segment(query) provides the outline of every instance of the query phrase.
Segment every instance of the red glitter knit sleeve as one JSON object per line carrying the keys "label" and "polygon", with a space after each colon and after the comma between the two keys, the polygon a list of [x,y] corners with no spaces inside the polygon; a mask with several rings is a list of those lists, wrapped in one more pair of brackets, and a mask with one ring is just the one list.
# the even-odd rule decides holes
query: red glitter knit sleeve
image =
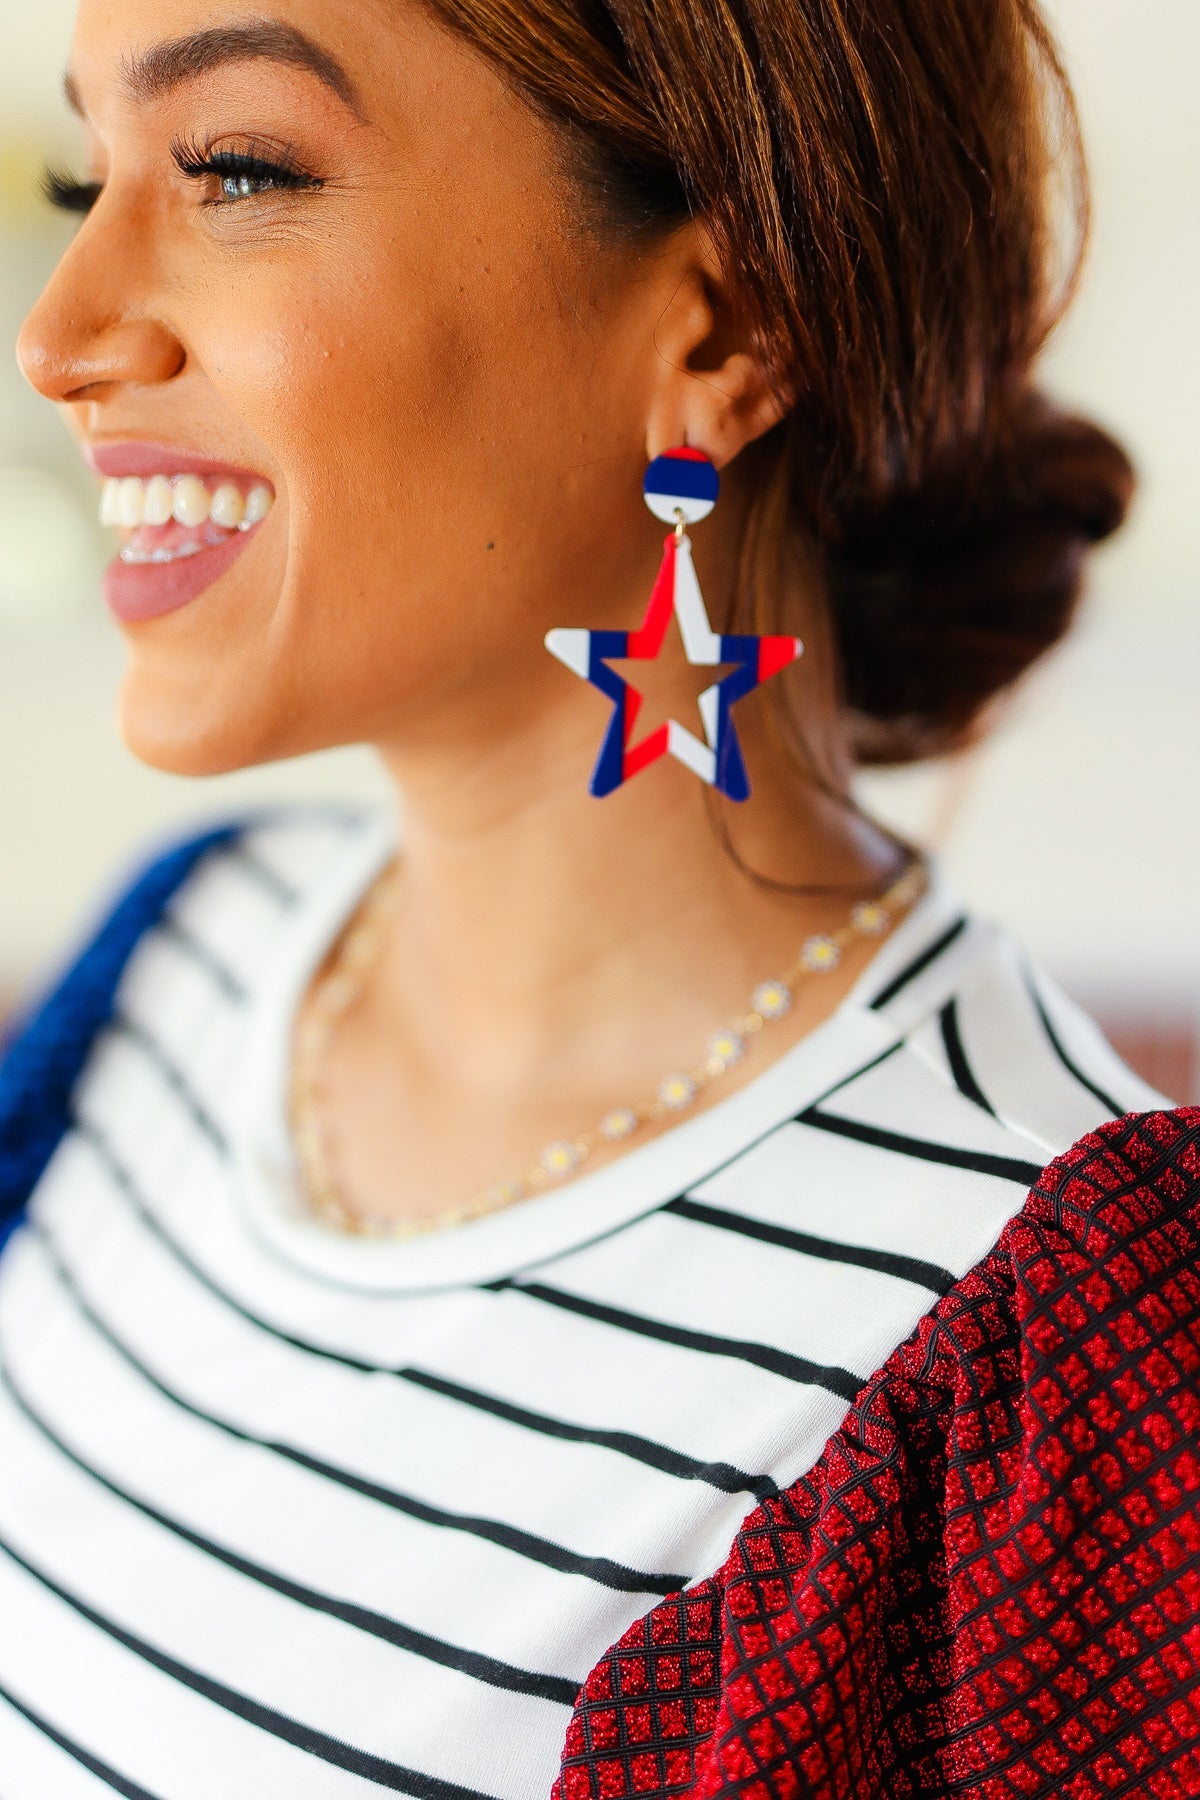
{"label": "red glitter knit sleeve", "polygon": [[1197,1800],[1200,1782],[1200,1109],[1126,1117],[1090,1136],[1049,1167],[992,1252],[944,1298],[866,1386],[810,1475],[748,1516],[722,1569],[638,1620],[588,1678],[571,1720],[555,1800],[681,1795],[693,1800],[906,1800],[917,1797]]}

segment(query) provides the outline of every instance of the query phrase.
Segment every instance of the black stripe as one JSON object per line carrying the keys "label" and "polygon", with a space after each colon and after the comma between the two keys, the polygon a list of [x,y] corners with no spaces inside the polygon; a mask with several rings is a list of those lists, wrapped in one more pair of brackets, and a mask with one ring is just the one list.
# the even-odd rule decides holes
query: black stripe
{"label": "black stripe", "polygon": [[381,1364],[318,1344],[274,1326],[220,1286],[167,1231],[148,1206],[131,1175],[100,1130],[82,1118],[75,1119],[75,1130],[100,1156],[109,1176],[142,1222],[180,1266],[224,1307],[262,1333],[303,1353],[359,1373],[389,1375],[408,1384],[546,1436],[606,1449],[678,1478],[700,1480],[726,1493],[748,1492],[760,1500],[777,1493],[777,1486],[767,1474],[752,1474],[723,1461],[698,1459],[633,1433],[582,1426],[520,1406],[417,1367]]}
{"label": "black stripe", "polygon": [[1048,1041],[1064,1068],[1116,1119],[1125,1116],[1129,1109],[1121,1105],[1110,1095],[1089,1078],[1068,1053],[1057,1033],[1046,1009],[1032,982],[1026,976],[1026,984]]}
{"label": "black stripe", "polygon": [[599,1303],[553,1287],[506,1278],[483,1285],[491,1292],[511,1291],[631,1333],[705,1353],[740,1360],[797,1382],[819,1386],[849,1401],[854,1399],[864,1386],[863,1378],[837,1366],[821,1365],[768,1345],[698,1332]]}
{"label": "black stripe", "polygon": [[41,1221],[31,1217],[28,1223],[44,1249],[55,1272],[79,1310],[105,1342],[161,1396],[182,1411],[239,1442],[250,1443],[338,1485],[432,1526],[460,1531],[563,1573],[577,1574],[620,1592],[665,1594],[680,1591],[688,1579],[682,1575],[642,1572],[600,1556],[586,1556],[511,1524],[440,1508],[315,1457],[298,1447],[251,1432],[192,1403],[164,1382],[123,1342],[83,1296]]}
{"label": "black stripe", "polygon": [[[680,1591],[688,1583],[686,1575],[639,1571],[603,1556],[587,1556],[508,1523],[442,1509],[329,1464],[293,1446],[239,1434],[290,1461],[431,1526],[464,1532],[562,1573],[578,1575],[619,1592],[664,1595]],[[220,1429],[233,1430],[218,1419],[211,1420]]]}
{"label": "black stripe", "polygon": [[1043,1165],[949,1146],[892,1132],[884,1129],[810,1108],[798,1116],[797,1123],[813,1127],[841,1137],[931,1163],[960,1168],[1017,1182],[1027,1187],[1035,1185],[1043,1171]]}
{"label": "black stripe", "polygon": [[702,1481],[725,1493],[747,1492],[761,1500],[778,1494],[778,1487],[769,1475],[752,1475],[726,1462],[701,1460],[624,1431],[587,1428],[543,1415],[419,1369],[408,1368],[395,1371],[401,1378],[418,1387],[545,1435],[611,1450],[676,1477]]}
{"label": "black stripe", "polygon": [[[572,1244],[567,1251],[557,1249],[540,1257],[531,1258],[520,1265],[519,1273],[526,1274],[536,1269],[551,1268],[564,1260],[564,1256],[572,1257],[630,1232],[662,1210],[664,1202],[656,1200],[618,1223],[600,1230]],[[792,1121],[786,1118],[771,1125],[710,1168],[692,1184],[692,1191],[703,1186],[725,1170],[742,1162],[755,1150],[773,1138]],[[852,1083],[906,1047],[906,1039],[898,1037],[895,1042],[835,1082],[817,1098],[822,1099]],[[420,1290],[424,1296],[455,1291],[474,1284],[454,1282]],[[315,1275],[308,1271],[310,1277],[344,1292],[361,1292],[327,1276]],[[766,1481],[766,1477],[755,1477],[759,1481]],[[489,1284],[478,1284],[486,1289]]]}
{"label": "black stripe", "polygon": [[296,905],[300,897],[297,889],[259,855],[247,845],[244,838],[238,838],[224,850],[224,859],[233,862],[242,869],[283,908],[288,909]]}
{"label": "black stripe", "polygon": [[12,1544],[0,1535],[0,1550],[28,1575],[92,1625],[144,1661],[196,1693],[256,1727],[328,1763],[343,1768],[385,1788],[427,1800],[490,1800],[477,1791],[410,1769],[353,1746],[279,1712],[184,1663],[131,1632],[84,1601],[22,1555]]}
{"label": "black stripe", "polygon": [[136,1045],[160,1075],[164,1083],[179,1100],[194,1123],[223,1160],[229,1156],[229,1146],[224,1133],[195,1093],[183,1071],[145,1027],[125,1014],[119,1014],[110,1021],[109,1030]]}
{"label": "black stripe", "polygon": [[[654,1200],[641,1211],[570,1246],[567,1251],[558,1250],[522,1263],[519,1273],[524,1275],[535,1269],[551,1268],[565,1259],[631,1232],[661,1211],[666,1202]],[[689,1193],[699,1189],[730,1168],[742,1163],[757,1149],[774,1138],[793,1121],[786,1118],[769,1126],[718,1163],[709,1167],[691,1186]],[[819,1101],[851,1084],[907,1047],[905,1038],[899,1036],[895,1042],[839,1079],[817,1097]],[[444,1292],[445,1288],[425,1291]]]}
{"label": "black stripe", "polygon": [[918,976],[965,931],[968,922],[965,916],[960,916],[930,945],[901,970],[869,1003],[872,1009],[878,1010],[884,1007],[906,986]]}
{"label": "black stripe", "polygon": [[879,1249],[853,1245],[812,1235],[685,1198],[669,1202],[662,1210],[714,1228],[731,1231],[750,1238],[821,1259],[868,1269],[911,1282],[938,1294],[946,1293],[956,1280],[950,1271],[923,1260]]}
{"label": "black stripe", "polygon": [[4,1684],[0,1682],[0,1697],[32,1726],[109,1787],[129,1800],[159,1800],[158,1796],[124,1776],[60,1731],[41,1715],[16,1697]]}
{"label": "black stripe", "polygon": [[959,1024],[956,998],[951,1000],[940,1010],[939,1021],[943,1045],[955,1083],[960,1093],[994,1117],[996,1112],[979,1085],[965,1053]]}
{"label": "black stripe", "polygon": [[212,949],[170,913],[165,913],[158,919],[157,931],[174,944],[198,967],[204,971],[222,994],[235,1005],[244,1005],[248,998],[248,991],[240,979]]}
{"label": "black stripe", "polygon": [[366,1607],[314,1591],[209,1539],[118,1484],[69,1446],[21,1391],[6,1360],[0,1354],[0,1381],[23,1416],[61,1456],[116,1498],[203,1553],[256,1582],[312,1610],[334,1618],[418,1656],[498,1688],[529,1695],[572,1707],[580,1685],[567,1679],[530,1671],[444,1641]]}
{"label": "black stripe", "polygon": [[[793,1120],[786,1119],[772,1125],[717,1164],[712,1166],[692,1184],[688,1192],[694,1192],[748,1158],[752,1152],[779,1135]],[[812,1104],[818,1104],[880,1066],[906,1047],[906,1040],[902,1037],[835,1082],[821,1093]],[[619,1226],[605,1236],[616,1235],[661,1210],[663,1204],[657,1203],[637,1218]],[[589,1243],[573,1247],[565,1254],[572,1256],[582,1249],[591,1247]],[[559,1252],[545,1261],[551,1263],[562,1260],[563,1252]]]}

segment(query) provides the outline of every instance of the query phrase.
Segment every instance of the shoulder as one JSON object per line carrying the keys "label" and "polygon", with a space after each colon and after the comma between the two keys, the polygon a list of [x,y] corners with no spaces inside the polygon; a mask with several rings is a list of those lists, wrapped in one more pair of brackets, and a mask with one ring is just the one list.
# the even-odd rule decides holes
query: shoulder
{"label": "shoulder", "polygon": [[12,1215],[34,1186],[64,1130],[71,1095],[100,1033],[111,1022],[124,994],[140,994],[142,1005],[185,1019],[195,1010],[179,1006],[181,981],[200,979],[215,995],[246,1000],[283,916],[299,911],[325,871],[372,823],[370,816],[326,807],[285,808],[207,825],[144,850],[118,881],[56,973],[19,1009],[0,1048],[0,1218]]}
{"label": "shoulder", "polygon": [[[1073,1452],[1089,1460],[1123,1425],[1142,1429],[1155,1402],[1175,1412],[1178,1442],[1200,1425],[1200,1107],[1126,1115],[1091,1133],[1049,1164],[987,1254],[956,1281],[866,1384],[813,1470],[784,1497],[790,1519],[815,1518],[869,1466],[889,1467],[897,1478],[906,1458],[918,1450],[959,1486],[966,1466],[1012,1460],[1014,1470],[1042,1451],[1030,1449],[1067,1416],[1088,1428],[1075,1436]],[[909,1471],[925,1487],[931,1465]],[[899,1481],[880,1500],[899,1496]]]}
{"label": "shoulder", "polygon": [[[863,1389],[812,1471],[783,1495],[774,1524],[797,1530],[795,1569],[805,1572],[814,1546],[860,1530],[906,1562],[936,1555],[948,1574],[951,1615],[959,1601],[968,1612],[981,1563],[1026,1530],[1051,1554],[1071,1554],[1072,1533],[1113,1521],[1123,1507],[1151,1527],[1158,1479],[1175,1463],[1175,1497],[1200,1487],[1192,1448],[1200,1421],[1200,1107],[1131,1115],[1090,1134],[1050,1164],[987,1256],[957,1281]],[[725,1580],[758,1579],[745,1532],[724,1571]],[[892,1537],[907,1508],[909,1525],[923,1512],[924,1546]],[[1032,1570],[1021,1557],[1009,1572],[1027,1582]],[[1133,1556],[1137,1546],[1127,1533],[1115,1548]]]}
{"label": "shoulder", "polygon": [[884,968],[881,987],[866,997],[866,1005],[895,1030],[898,1041],[892,1081],[903,1085],[915,1109],[973,1124],[981,1142],[1000,1150],[1004,1139],[1014,1157],[1036,1171],[1107,1120],[1172,1104],[1133,1073],[1115,1053],[1096,1024],[1035,962],[1008,930],[962,911],[943,909],[932,918],[921,943],[906,945],[907,961],[897,970]]}
{"label": "shoulder", "polygon": [[934,1292],[944,1292],[985,1257],[1053,1159],[1085,1135],[1120,1117],[1169,1105],[1122,1064],[1092,1022],[1025,957],[1008,933],[939,904],[915,914],[871,968],[844,1015],[854,1029],[833,1039],[841,1065],[821,1053],[820,1031],[797,1063],[790,1119],[704,1186],[704,1195],[807,1229],[918,1262],[933,1273]]}
{"label": "shoulder", "polygon": [[[270,809],[189,839],[180,849],[153,863],[141,879],[168,896],[147,922],[178,952],[194,952],[193,961],[229,961],[240,985],[252,990],[263,952],[315,907],[319,910],[325,890],[344,873],[351,887],[357,882],[365,842],[373,849],[386,827],[378,814],[341,807],[312,805]],[[183,864],[181,878],[169,883],[169,864],[176,853]],[[157,869],[167,877],[156,880]]]}
{"label": "shoulder", "polygon": [[216,921],[238,910],[238,888],[269,896],[280,910],[300,904],[305,890],[352,835],[367,829],[372,815],[334,807],[294,806],[212,822],[143,847],[113,881],[56,972],[20,1008],[9,1029],[7,1045],[18,1044],[38,1023],[102,1005],[142,941],[178,909],[202,913]]}
{"label": "shoulder", "polygon": [[170,901],[218,915],[238,907],[237,893],[263,895],[281,912],[302,906],[330,868],[337,865],[368,832],[382,828],[379,814],[342,806],[309,804],[272,807],[191,834],[147,860],[131,885],[133,892],[142,884],[168,881],[173,863],[181,874],[170,886]]}
{"label": "shoulder", "polygon": [[1056,1381],[1070,1369],[1062,1396],[1077,1406],[1120,1374],[1132,1345],[1128,1320],[1144,1313],[1136,1338],[1147,1353],[1181,1327],[1195,1336],[1197,1352],[1188,1365],[1189,1379],[1200,1369],[1200,1107],[1128,1114],[1087,1135],[1046,1167],[1024,1204],[1003,1229],[993,1251],[947,1293],[920,1330],[870,1384],[877,1394],[895,1377],[910,1381],[936,1364],[952,1384],[969,1367],[969,1385],[978,1393],[978,1362],[1017,1347],[1020,1355],[989,1378],[994,1393],[1007,1389],[1018,1412],[1043,1408],[1037,1389],[1044,1374]]}
{"label": "shoulder", "polygon": [[[1137,1766],[1152,1741],[1181,1777],[1200,1717],[1200,1669],[1190,1637],[1199,1593],[1195,1576],[1200,1484],[1194,1450],[1200,1418],[1200,1108],[1112,1121],[1053,1162],[986,1258],[959,1280],[865,1387],[809,1474],[750,1513],[718,1572],[636,1621],[585,1682],[569,1729],[557,1796],[569,1800],[597,1791],[662,1793],[800,1792],[827,1797],[850,1791],[946,1791],[1003,1769],[1016,1793],[1091,1792],[1105,1768]],[[667,1779],[635,1781],[625,1746],[637,1738],[671,1751]],[[672,1721],[687,1715],[694,1729],[681,1741]]]}
{"label": "shoulder", "polygon": [[1025,1344],[1024,1367],[1027,1384],[1038,1367],[1074,1362],[1072,1379],[1079,1392],[1090,1382],[1104,1384],[1134,1347],[1127,1321],[1139,1315],[1136,1339],[1146,1350],[1182,1329],[1197,1340],[1187,1371],[1190,1382],[1200,1373],[1200,1107],[1130,1114],[1088,1135],[1049,1165],[996,1246],[1003,1278],[1011,1288],[1015,1323]]}

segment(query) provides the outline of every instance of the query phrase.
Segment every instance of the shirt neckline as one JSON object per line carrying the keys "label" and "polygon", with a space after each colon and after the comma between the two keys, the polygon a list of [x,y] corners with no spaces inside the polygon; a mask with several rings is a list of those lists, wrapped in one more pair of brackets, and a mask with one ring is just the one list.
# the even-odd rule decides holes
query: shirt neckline
{"label": "shirt neckline", "polygon": [[906,1031],[868,1001],[959,913],[934,861],[926,892],[880,947],[833,1013],[746,1086],[614,1162],[559,1187],[472,1222],[404,1240],[375,1239],[337,1232],[307,1213],[289,1129],[287,1101],[293,1019],[302,996],[329,947],[397,846],[394,826],[382,815],[340,846],[286,925],[256,998],[239,1098],[230,1131],[236,1189],[245,1219],[263,1248],[324,1284],[378,1294],[413,1293],[496,1282],[602,1238],[686,1192],[900,1042]]}

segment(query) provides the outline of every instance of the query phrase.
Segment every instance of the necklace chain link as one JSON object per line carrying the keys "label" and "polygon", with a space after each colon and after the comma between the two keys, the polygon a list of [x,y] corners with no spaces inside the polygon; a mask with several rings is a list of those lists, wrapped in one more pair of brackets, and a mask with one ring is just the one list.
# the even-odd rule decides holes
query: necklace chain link
{"label": "necklace chain link", "polygon": [[393,1219],[355,1211],[345,1201],[334,1180],[319,1117],[322,1066],[338,1024],[357,999],[382,949],[384,920],[397,889],[398,863],[393,860],[375,879],[334,950],[328,970],[311,988],[297,1031],[290,1089],[293,1138],[303,1189],[313,1214],[338,1231],[379,1238],[411,1238],[480,1218],[549,1189],[574,1174],[599,1147],[629,1139],[645,1124],[657,1124],[689,1110],[704,1090],[742,1060],[751,1040],[790,1010],[797,986],[806,979],[837,968],[847,947],[857,940],[882,937],[925,889],[928,871],[916,858],[880,897],[857,904],[839,928],[807,937],[794,963],[782,976],[759,983],[750,998],[750,1009],[712,1034],[699,1064],[665,1075],[652,1100],[610,1108],[592,1132],[551,1142],[525,1174],[496,1183],[473,1200],[423,1219]]}

